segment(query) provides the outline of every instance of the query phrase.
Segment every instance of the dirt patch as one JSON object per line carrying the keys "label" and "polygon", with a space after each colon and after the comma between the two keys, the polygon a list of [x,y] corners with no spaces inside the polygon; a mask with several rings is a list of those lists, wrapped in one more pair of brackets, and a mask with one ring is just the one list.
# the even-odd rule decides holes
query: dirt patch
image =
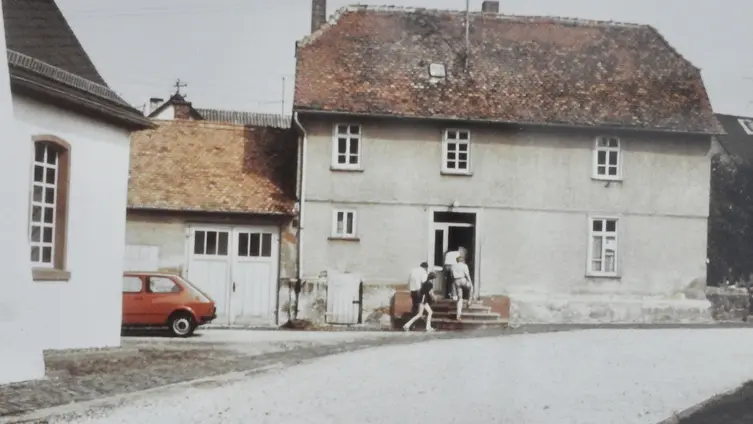
{"label": "dirt patch", "polygon": [[753,423],[753,381],[745,384],[737,390],[730,394],[719,398],[709,403],[694,413],[687,417],[678,420],[677,424],[748,424]]}

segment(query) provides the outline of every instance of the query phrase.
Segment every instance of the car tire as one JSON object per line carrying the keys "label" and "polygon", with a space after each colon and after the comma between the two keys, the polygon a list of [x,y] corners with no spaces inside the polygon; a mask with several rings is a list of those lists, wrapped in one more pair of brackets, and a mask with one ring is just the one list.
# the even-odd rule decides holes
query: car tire
{"label": "car tire", "polygon": [[177,313],[172,315],[168,321],[169,330],[174,336],[179,337],[187,337],[191,336],[196,328],[196,324],[193,318],[190,314],[186,313]]}

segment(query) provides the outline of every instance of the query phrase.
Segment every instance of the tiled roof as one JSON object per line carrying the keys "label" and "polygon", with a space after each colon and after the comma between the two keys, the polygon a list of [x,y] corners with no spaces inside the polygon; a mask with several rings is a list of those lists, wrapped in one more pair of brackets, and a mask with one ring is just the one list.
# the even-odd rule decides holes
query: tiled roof
{"label": "tiled roof", "polygon": [[2,0],[8,62],[13,90],[20,87],[26,90],[40,90],[59,100],[63,97],[66,101],[89,110],[93,108],[100,114],[133,128],[148,128],[151,124],[138,111],[127,103],[106,84],[72,30],[54,0]]}
{"label": "tiled roof", "polygon": [[296,169],[296,134],[290,130],[222,124],[202,121],[176,120],[159,122],[156,129],[138,132],[133,135],[131,146],[131,165],[128,200],[129,208],[138,209],[275,214],[291,214],[293,210]]}
{"label": "tiled roof", "polygon": [[[724,128],[726,135],[719,135],[718,139],[724,150],[734,157],[748,161],[753,161],[753,131],[753,117],[748,117],[720,114],[716,114],[717,119]],[[744,123],[748,125],[748,132],[743,125]]]}
{"label": "tiled roof", "polygon": [[[714,117],[699,70],[672,48],[654,28],[644,25],[545,17],[521,17],[475,12],[470,13],[470,52],[465,69],[465,12],[390,7],[351,6],[340,9],[324,26],[298,43],[294,109],[423,118],[427,117],[513,123],[619,127],[684,132],[717,133],[720,128]],[[443,80],[431,81],[428,69],[433,62],[445,65],[447,76]]]}
{"label": "tiled roof", "polygon": [[2,0],[7,48],[31,57],[101,85],[106,84],[72,30],[54,0]]}
{"label": "tiled roof", "polygon": [[250,112],[210,109],[197,108],[195,109],[206,121],[221,122],[239,125],[244,125],[259,126],[286,129],[291,127],[291,117],[282,115]]}

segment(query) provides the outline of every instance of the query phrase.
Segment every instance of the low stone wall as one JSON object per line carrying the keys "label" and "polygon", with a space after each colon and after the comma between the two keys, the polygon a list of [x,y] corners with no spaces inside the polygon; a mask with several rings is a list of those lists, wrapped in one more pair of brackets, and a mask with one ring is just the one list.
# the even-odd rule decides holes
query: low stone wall
{"label": "low stone wall", "polygon": [[711,314],[715,321],[746,321],[749,313],[750,302],[748,292],[743,288],[732,288],[708,287],[706,290],[706,297],[711,303]]}

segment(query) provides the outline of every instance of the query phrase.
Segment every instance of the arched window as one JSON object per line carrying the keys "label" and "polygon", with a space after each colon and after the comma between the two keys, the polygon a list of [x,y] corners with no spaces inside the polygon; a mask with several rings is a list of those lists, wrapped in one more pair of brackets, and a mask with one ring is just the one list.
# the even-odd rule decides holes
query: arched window
{"label": "arched window", "polygon": [[32,137],[34,145],[29,228],[30,256],[35,280],[68,280],[69,274],[66,270],[66,246],[70,161],[70,145],[58,137],[46,135]]}

